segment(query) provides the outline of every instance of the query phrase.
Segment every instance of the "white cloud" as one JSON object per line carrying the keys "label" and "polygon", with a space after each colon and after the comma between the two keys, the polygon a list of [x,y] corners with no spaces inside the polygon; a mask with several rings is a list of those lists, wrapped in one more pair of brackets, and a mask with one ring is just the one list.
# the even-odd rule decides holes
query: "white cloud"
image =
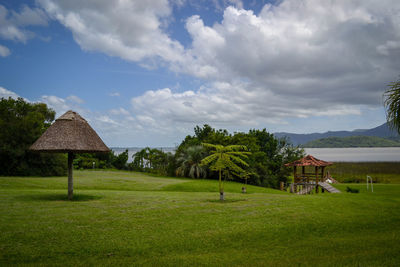
{"label": "white cloud", "polygon": [[129,111],[128,111],[125,109],[121,107],[116,109],[112,109],[108,112],[110,112],[110,114],[115,115],[124,115],[128,116],[130,115]]}
{"label": "white cloud", "polygon": [[47,26],[47,17],[44,11],[38,8],[31,8],[25,5],[21,9],[19,13],[14,11],[8,11],[4,6],[0,5],[0,38],[24,43],[35,36],[33,32],[26,29],[27,26]]}
{"label": "white cloud", "polygon": [[7,47],[0,45],[0,56],[2,57],[6,57],[10,55],[11,53],[11,52]]}
{"label": "white cloud", "polygon": [[67,97],[67,101],[68,100],[77,104],[81,104],[84,103],[84,100],[80,98],[79,97],[74,95],[71,95]]}
{"label": "white cloud", "polygon": [[14,92],[11,91],[4,88],[0,86],[0,98],[3,98],[8,99],[10,97],[14,99],[16,99],[20,96]]}
{"label": "white cloud", "polygon": [[151,91],[133,99],[132,103],[138,110],[157,120],[156,124],[175,125],[186,122],[196,124],[203,122],[232,125],[261,124],[265,122],[283,123],[287,118],[305,118],[315,116],[331,116],[360,115],[364,106],[381,106],[382,94],[387,83],[396,77],[400,68],[400,3],[396,1],[342,1],[326,2],[307,0],[305,1],[282,1],[278,6],[266,5],[260,13],[233,7],[229,7],[225,10],[222,22],[209,26],[204,25],[200,17],[196,15],[189,18],[186,23],[186,27],[193,41],[184,65],[174,65],[174,70],[191,74],[209,81],[209,90],[180,93],[174,93],[167,89]]}
{"label": "white cloud", "polygon": [[211,124],[217,127],[241,126],[252,127],[259,127],[266,124],[284,124],[287,117],[303,118],[315,116],[360,115],[360,107],[355,105],[345,105],[341,104],[331,105],[328,110],[323,102],[316,102],[313,106],[309,106],[309,102],[299,103],[296,99],[284,97],[262,88],[248,88],[249,84],[241,83],[232,84],[219,82],[211,84],[208,88],[203,87],[196,92],[192,91],[186,91],[182,93],[173,93],[169,88],[153,91],[148,91],[144,94],[131,100],[131,104],[139,122],[144,126],[157,127],[154,129],[174,130],[176,127],[183,126],[183,130],[191,129],[194,125]]}
{"label": "white cloud", "polygon": [[84,50],[93,51],[99,51],[111,56],[116,56],[127,60],[140,62],[149,66],[159,59],[165,62],[173,62],[182,61],[184,50],[182,45],[178,42],[169,38],[167,34],[163,32],[164,23],[166,22],[172,11],[170,6],[168,0],[137,1],[104,1],[38,0],[40,4],[52,18],[56,19],[71,31],[76,41]]}
{"label": "white cloud", "polygon": [[[196,124],[208,123],[225,127],[236,125],[254,127],[268,123],[284,123],[290,118],[305,118],[319,116],[333,116],[360,115],[364,108],[381,106],[382,94],[387,84],[398,76],[400,52],[400,2],[396,0],[351,0],[325,1],[313,0],[291,1],[287,0],[279,1],[274,5],[268,4],[258,13],[244,9],[241,1],[214,0],[214,5],[224,8],[223,20],[212,25],[205,24],[200,16],[194,15],[187,18],[185,27],[193,41],[186,48],[168,35],[168,23],[172,18],[174,5],[166,0],[140,1],[96,1],[38,0],[40,4],[52,18],[57,20],[71,31],[76,41],[84,50],[97,51],[150,67],[167,65],[171,70],[201,79],[204,85],[193,91],[175,92],[169,88],[149,91],[132,99],[132,113],[120,107],[109,111],[108,118],[115,122],[120,122],[117,116],[128,118],[131,124],[121,124],[123,128],[138,132],[142,128],[162,132],[175,132],[191,128]],[[114,124],[103,117],[98,117],[103,119],[98,125]],[[191,1],[174,1],[179,7]],[[116,91],[109,96],[120,96]],[[233,5],[225,9],[228,2]],[[114,131],[123,131],[110,127]]]}
{"label": "white cloud", "polygon": [[67,102],[65,99],[52,95],[48,96],[49,95],[43,95],[40,100],[42,102],[47,104],[48,106],[56,111],[57,117],[61,115],[67,111],[71,109],[71,107]]}

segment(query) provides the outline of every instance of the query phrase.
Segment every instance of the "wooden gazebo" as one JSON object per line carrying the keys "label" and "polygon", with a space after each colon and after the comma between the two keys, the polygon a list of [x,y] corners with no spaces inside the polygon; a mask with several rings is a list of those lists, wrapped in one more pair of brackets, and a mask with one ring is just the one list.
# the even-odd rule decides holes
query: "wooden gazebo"
{"label": "wooden gazebo", "polygon": [[[310,155],[303,158],[290,163],[285,164],[284,166],[293,167],[293,175],[294,179],[293,183],[294,187],[294,192],[296,193],[298,189],[306,190],[311,191],[315,186],[315,192],[318,193],[321,182],[325,182],[325,167],[334,164],[331,162],[329,162],[318,159]],[[308,166],[315,167],[315,172],[306,172],[306,167]],[[301,167],[301,172],[298,172],[297,167]],[[324,191],[324,189],[321,190]]]}

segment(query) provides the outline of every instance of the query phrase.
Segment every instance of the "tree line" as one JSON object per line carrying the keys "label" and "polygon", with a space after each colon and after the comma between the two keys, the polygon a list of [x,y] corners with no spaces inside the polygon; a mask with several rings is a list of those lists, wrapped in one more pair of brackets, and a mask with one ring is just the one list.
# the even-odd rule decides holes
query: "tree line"
{"label": "tree line", "polygon": [[[261,130],[251,129],[248,133],[236,132],[232,134],[223,129],[215,129],[208,125],[194,127],[194,135],[188,135],[176,148],[176,153],[165,152],[159,149],[146,147],[134,154],[132,162],[128,163],[128,150],[116,155],[113,151],[105,154],[88,153],[76,154],[73,164],[75,169],[110,168],[153,173],[159,175],[198,178],[219,179],[221,172],[224,180],[229,179],[239,181],[245,181],[251,184],[269,187],[278,187],[280,181],[286,182],[290,174],[290,170],[284,167],[285,163],[295,160],[303,156],[304,152],[301,148],[292,146],[286,139],[279,139],[265,129]],[[6,99],[2,98],[0,102],[0,175],[11,175],[26,176],[30,175],[45,176],[65,175],[67,170],[65,154],[53,153],[37,153],[31,152],[27,149],[41,136],[54,120],[55,112],[42,103],[30,103],[21,98],[15,99],[10,98]],[[210,148],[213,144],[224,147],[229,146],[244,146],[249,154],[243,160],[245,167],[243,172],[237,174],[227,167],[218,171],[209,164],[202,161],[213,153]]]}
{"label": "tree line", "polygon": [[[226,130],[221,129],[217,130],[208,125],[194,127],[194,135],[189,135],[177,146],[174,154],[170,152],[165,152],[160,149],[152,148],[147,147],[135,153],[131,163],[127,163],[128,159],[128,150],[122,153],[117,156],[113,155],[111,157],[123,158],[120,165],[116,168],[127,170],[152,173],[159,175],[185,177],[196,179],[201,178],[216,179],[220,179],[220,172],[203,160],[213,153],[211,147],[214,145],[225,147],[232,146],[240,146],[246,149],[246,157],[242,160],[243,171],[235,171],[234,167],[228,168],[223,168],[222,175],[224,180],[233,180],[261,186],[278,188],[280,181],[286,182],[290,176],[291,170],[283,165],[300,158],[304,156],[304,150],[296,146],[294,146],[284,138],[277,138],[272,134],[267,132],[266,129],[261,130],[253,129],[247,133],[239,132],[231,134]],[[86,167],[91,168],[90,163]]]}

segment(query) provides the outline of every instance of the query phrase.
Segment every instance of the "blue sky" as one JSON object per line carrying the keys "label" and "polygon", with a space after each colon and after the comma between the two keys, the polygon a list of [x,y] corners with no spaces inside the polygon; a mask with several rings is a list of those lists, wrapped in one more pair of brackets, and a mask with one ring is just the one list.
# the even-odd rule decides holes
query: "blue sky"
{"label": "blue sky", "polygon": [[314,0],[290,1],[188,0],[118,1],[39,0],[35,1],[0,1],[0,97],[22,97],[33,102],[45,102],[60,115],[71,108],[87,119],[108,146],[173,146],[178,143],[198,125],[207,124],[232,131],[246,131],[252,128],[266,128],[271,132],[285,131],[303,133],[372,128],[385,122],[385,113],[382,104],[382,95],[388,83],[398,79],[400,71],[400,2],[394,0],[374,1],[351,0],[326,2]]}

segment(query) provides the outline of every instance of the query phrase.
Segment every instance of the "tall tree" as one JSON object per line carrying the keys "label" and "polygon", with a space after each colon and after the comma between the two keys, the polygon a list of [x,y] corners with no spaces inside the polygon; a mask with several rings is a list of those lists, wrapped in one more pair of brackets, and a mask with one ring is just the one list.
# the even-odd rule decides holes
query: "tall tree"
{"label": "tall tree", "polygon": [[398,133],[400,133],[400,77],[398,81],[393,82],[388,85],[388,88],[384,94],[384,99],[385,97],[384,103],[386,110],[386,115],[387,121],[390,127],[393,129],[397,130]]}
{"label": "tall tree", "polygon": [[36,175],[41,176],[60,175],[64,175],[67,169],[65,155],[49,154],[41,154],[28,151],[28,149],[42,134],[50,125],[55,117],[55,112],[47,107],[45,103],[30,103],[21,98],[16,99],[8,98],[9,99],[1,98],[0,101],[0,175]]}
{"label": "tall tree", "polygon": [[247,147],[240,145],[232,145],[226,146],[203,143],[203,146],[210,149],[210,155],[203,159],[202,162],[203,165],[209,165],[211,170],[218,171],[219,177],[219,184],[220,200],[224,200],[224,185],[222,179],[222,174],[224,171],[225,177],[230,176],[230,174],[237,176],[243,176],[245,170],[238,165],[246,166],[247,168],[248,164],[244,159],[247,159],[251,153],[247,151]]}

